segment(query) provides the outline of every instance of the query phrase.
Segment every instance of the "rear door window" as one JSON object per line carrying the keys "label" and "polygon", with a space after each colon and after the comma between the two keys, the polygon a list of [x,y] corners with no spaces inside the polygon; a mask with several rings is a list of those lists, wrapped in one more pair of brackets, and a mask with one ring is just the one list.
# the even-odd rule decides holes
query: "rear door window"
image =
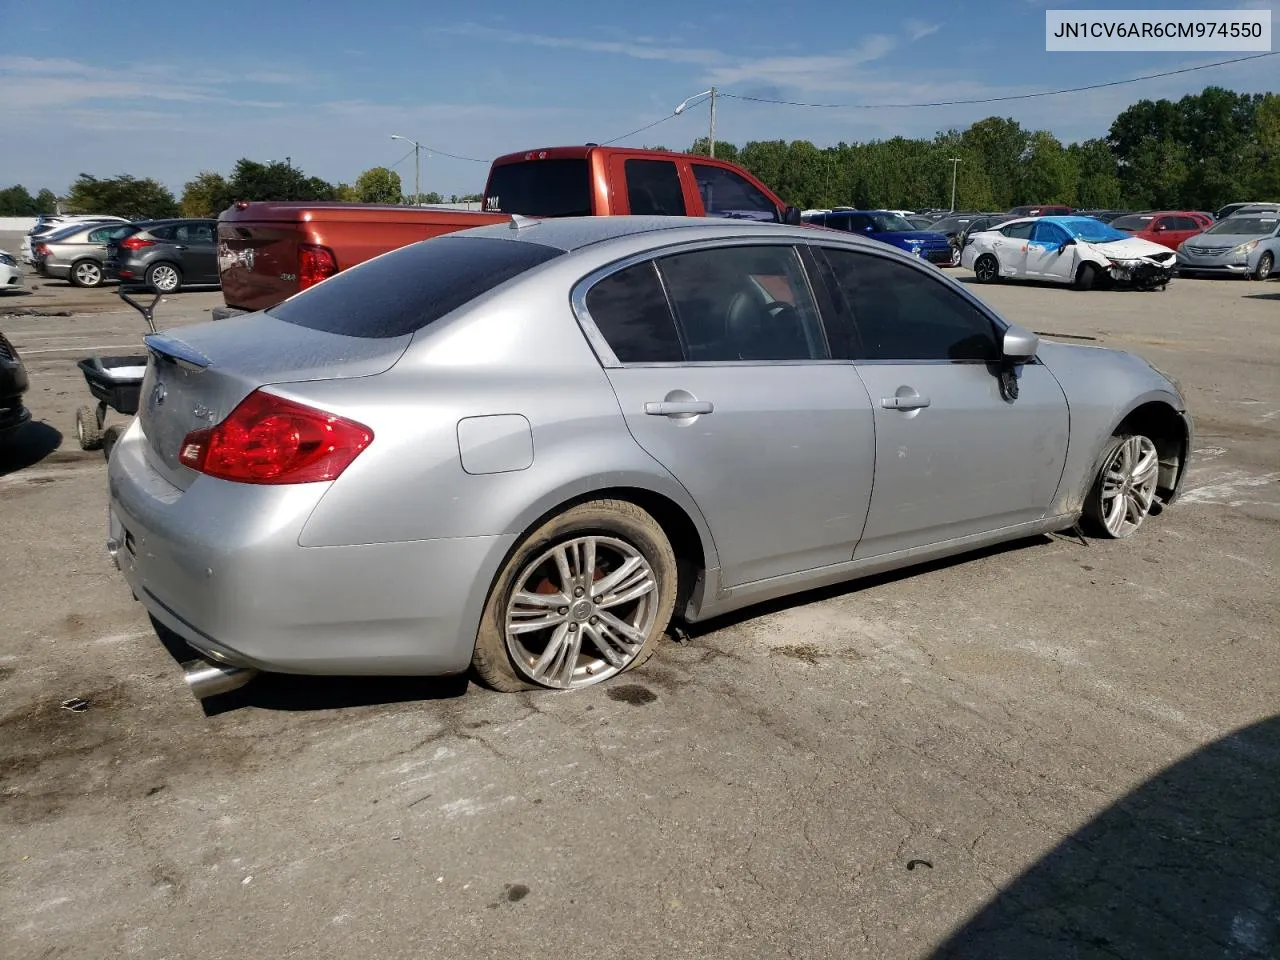
{"label": "rear door window", "polygon": [[755,362],[826,359],[830,356],[822,327],[797,251],[788,245],[734,246],[670,255],[657,262],[687,348],[690,362]]}
{"label": "rear door window", "polygon": [[513,278],[564,253],[562,250],[532,242],[491,238],[445,236],[406,246],[341,272],[266,310],[267,315],[307,328],[345,336],[367,338],[393,338],[413,333]]}
{"label": "rear door window", "polygon": [[543,218],[592,215],[591,184],[588,163],[585,158],[558,158],[510,163],[495,166],[491,171],[485,199],[485,210]]}
{"label": "rear door window", "polygon": [[685,216],[686,210],[678,169],[674,161],[641,159],[627,159],[624,164],[629,206],[631,215],[658,215]]}
{"label": "rear door window", "polygon": [[692,168],[705,211],[707,216],[777,222],[780,218],[776,206],[765,194],[739,174],[724,168],[693,162]]}
{"label": "rear door window", "polygon": [[619,361],[623,364],[681,362],[684,357],[674,318],[653,262],[647,261],[618,271],[597,282],[586,295],[585,304],[593,322]]}
{"label": "rear door window", "polygon": [[1024,222],[1011,224],[1001,228],[1000,231],[1005,237],[1016,239],[1030,239],[1032,231],[1035,225],[1035,221],[1028,221]]}

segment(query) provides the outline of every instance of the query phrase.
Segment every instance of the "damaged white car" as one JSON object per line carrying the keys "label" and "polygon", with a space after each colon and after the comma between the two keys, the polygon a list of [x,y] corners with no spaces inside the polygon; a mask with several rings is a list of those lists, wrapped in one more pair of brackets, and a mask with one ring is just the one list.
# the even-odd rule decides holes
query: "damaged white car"
{"label": "damaged white car", "polygon": [[1071,285],[1082,290],[1105,284],[1130,286],[1142,289],[1164,288],[1172,278],[1177,254],[1171,249],[1124,233],[1092,217],[1068,216],[1051,216],[1010,220],[991,230],[970,234],[961,253],[961,265],[973,271],[978,282],[990,283],[1005,278],[1037,280]]}

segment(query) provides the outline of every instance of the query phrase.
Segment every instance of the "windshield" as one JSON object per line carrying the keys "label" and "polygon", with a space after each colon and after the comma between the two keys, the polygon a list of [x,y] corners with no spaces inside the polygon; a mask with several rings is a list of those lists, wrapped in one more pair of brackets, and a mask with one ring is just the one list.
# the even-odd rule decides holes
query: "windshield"
{"label": "windshield", "polygon": [[1280,217],[1266,217],[1238,216],[1217,223],[1203,233],[1210,235],[1259,236],[1270,234],[1280,222]]}
{"label": "windshield", "polygon": [[1145,229],[1151,222],[1155,218],[1152,216],[1123,216],[1111,221],[1111,224],[1115,229],[1139,232]]}
{"label": "windshield", "polygon": [[973,222],[973,218],[969,218],[947,217],[933,223],[929,228],[934,231],[947,233],[952,232],[958,232]]}
{"label": "windshield", "polygon": [[1090,218],[1075,218],[1068,220],[1056,221],[1077,239],[1093,243],[1105,243],[1129,239],[1129,234],[1122,232],[1115,227]]}
{"label": "windshield", "polygon": [[900,215],[888,213],[870,215],[877,232],[907,232],[917,230],[910,222]]}
{"label": "windshield", "polygon": [[592,214],[591,181],[587,160],[583,158],[563,158],[508,163],[495,166],[490,175],[483,208],[488,211],[542,218],[588,216]]}

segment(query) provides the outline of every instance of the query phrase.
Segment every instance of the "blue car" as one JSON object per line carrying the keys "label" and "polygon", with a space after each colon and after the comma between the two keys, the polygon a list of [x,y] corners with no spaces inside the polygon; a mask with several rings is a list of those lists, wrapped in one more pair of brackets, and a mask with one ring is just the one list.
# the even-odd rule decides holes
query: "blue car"
{"label": "blue car", "polygon": [[811,214],[804,218],[805,222],[861,235],[892,245],[937,265],[953,265],[953,249],[946,235],[940,232],[915,229],[912,224],[899,214],[882,210],[833,211]]}

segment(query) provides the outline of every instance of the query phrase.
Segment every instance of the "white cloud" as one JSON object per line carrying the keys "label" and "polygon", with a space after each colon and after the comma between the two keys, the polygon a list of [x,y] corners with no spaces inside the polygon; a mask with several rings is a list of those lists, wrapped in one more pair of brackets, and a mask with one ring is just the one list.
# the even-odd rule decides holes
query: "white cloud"
{"label": "white cloud", "polygon": [[903,22],[903,30],[910,42],[915,42],[925,37],[938,32],[944,24],[940,22],[930,22],[915,18],[910,18]]}
{"label": "white cloud", "polygon": [[560,49],[572,49],[623,56],[636,59],[698,64],[714,63],[726,59],[726,55],[714,49],[684,47],[653,42],[640,42],[651,38],[638,38],[632,41],[621,41],[574,37],[561,37],[497,29],[473,23],[433,29],[433,32],[486,38],[515,44]]}

